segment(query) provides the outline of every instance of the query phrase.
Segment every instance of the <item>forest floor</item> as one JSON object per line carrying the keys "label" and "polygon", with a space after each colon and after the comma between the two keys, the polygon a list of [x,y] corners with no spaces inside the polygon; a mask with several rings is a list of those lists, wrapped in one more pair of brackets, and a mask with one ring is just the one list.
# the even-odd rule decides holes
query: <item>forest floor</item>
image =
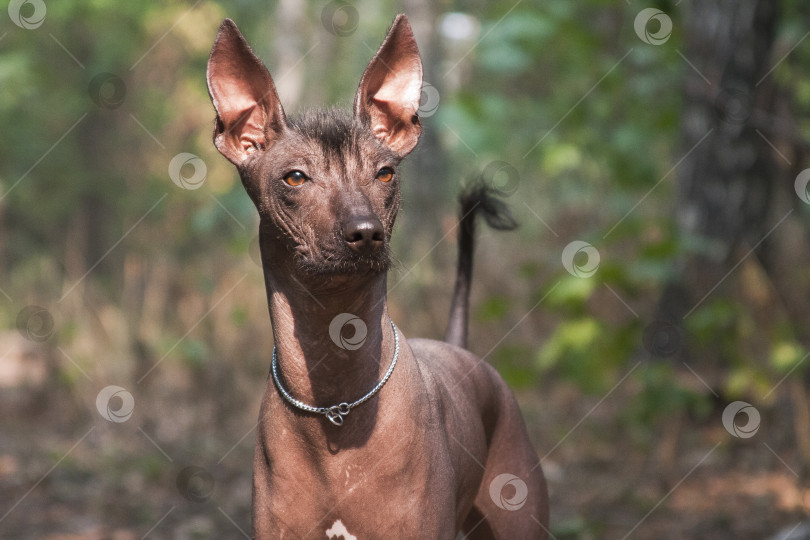
{"label": "forest floor", "polygon": [[[624,426],[620,416],[621,390],[606,397],[584,397],[575,389],[559,384],[550,389],[517,393],[549,483],[553,534],[555,539],[767,539],[806,520],[810,504],[810,490],[802,484],[789,419],[763,413],[762,438],[734,439],[718,421],[695,421],[685,416],[661,422],[654,436],[643,439]],[[182,444],[157,443],[149,425],[130,426],[127,437],[109,435],[121,426],[72,413],[70,399],[57,391],[32,403],[25,395],[5,396],[0,421],[0,539],[91,540],[249,538],[253,435],[251,418],[256,418],[257,408],[243,410],[244,422],[222,430],[224,443],[214,434],[181,435]],[[180,487],[181,470],[188,464],[200,465],[206,471],[196,485]],[[232,447],[240,432],[242,439]]]}
{"label": "forest floor", "polygon": [[[711,420],[696,421],[687,415],[672,416],[661,422],[650,439],[641,439],[618,418],[622,395],[613,395],[601,403],[598,398],[585,398],[573,389],[560,387],[549,396],[522,395],[522,405],[530,426],[542,426],[551,422],[530,421],[533,415],[554,416],[553,426],[542,436],[532,433],[543,462],[550,488],[552,531],[556,538],[587,539],[773,539],[781,531],[789,531],[807,519],[810,508],[810,489],[802,480],[789,419],[764,416],[758,437],[739,439],[729,435],[720,421],[722,409],[710,415]],[[550,447],[544,440],[561,441]]]}

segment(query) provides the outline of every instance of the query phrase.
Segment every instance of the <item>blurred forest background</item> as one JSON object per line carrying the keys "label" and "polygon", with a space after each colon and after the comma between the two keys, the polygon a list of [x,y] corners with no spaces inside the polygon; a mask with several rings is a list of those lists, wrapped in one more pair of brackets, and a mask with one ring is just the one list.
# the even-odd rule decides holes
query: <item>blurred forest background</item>
{"label": "blurred forest background", "polygon": [[0,301],[0,538],[249,538],[252,455],[258,405],[270,363],[272,343],[258,251],[256,213],[233,168],[211,145],[214,112],[205,88],[205,64],[221,19],[233,17],[272,72],[287,113],[323,103],[348,106],[364,69],[397,11],[409,14],[426,66],[422,110],[424,137],[403,171],[404,203],[392,247],[399,264],[388,278],[393,318],[408,336],[442,336],[455,266],[455,197],[463,183],[481,175],[504,191],[522,227],[514,233],[481,232],[474,285],[471,349],[493,364],[515,389],[550,485],[553,538],[809,538],[810,410],[808,406],[810,327],[810,169],[810,73],[810,5],[801,0],[605,0],[274,2],[235,1],[151,2],[12,0],[0,18]]}

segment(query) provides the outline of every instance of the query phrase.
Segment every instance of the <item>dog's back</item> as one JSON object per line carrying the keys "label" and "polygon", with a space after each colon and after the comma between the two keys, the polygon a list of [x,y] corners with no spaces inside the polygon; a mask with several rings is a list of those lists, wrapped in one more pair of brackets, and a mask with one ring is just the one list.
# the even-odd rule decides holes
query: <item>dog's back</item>
{"label": "dog's back", "polygon": [[[541,524],[548,522],[548,508],[547,489],[538,458],[529,439],[519,407],[511,391],[497,372],[487,363],[468,351],[447,343],[424,339],[408,339],[431,394],[441,396],[441,403],[436,403],[441,430],[447,438],[448,450],[455,455],[454,461],[480,473],[481,477],[476,487],[473,505],[461,527],[468,539],[530,539],[545,538],[547,532]],[[484,444],[483,457],[473,454],[472,450]],[[481,423],[474,425],[469,421],[475,417]]]}

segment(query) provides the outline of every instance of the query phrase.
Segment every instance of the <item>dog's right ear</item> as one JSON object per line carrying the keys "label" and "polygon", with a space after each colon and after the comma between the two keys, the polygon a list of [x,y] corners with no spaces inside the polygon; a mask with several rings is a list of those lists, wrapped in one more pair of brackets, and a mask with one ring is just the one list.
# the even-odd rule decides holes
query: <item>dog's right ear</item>
{"label": "dog's right ear", "polygon": [[220,27],[209,58],[207,68],[207,83],[210,96],[217,113],[214,135],[214,144],[223,155],[238,167],[250,153],[267,148],[286,126],[285,115],[269,71],[254,53],[232,20],[226,18]]}

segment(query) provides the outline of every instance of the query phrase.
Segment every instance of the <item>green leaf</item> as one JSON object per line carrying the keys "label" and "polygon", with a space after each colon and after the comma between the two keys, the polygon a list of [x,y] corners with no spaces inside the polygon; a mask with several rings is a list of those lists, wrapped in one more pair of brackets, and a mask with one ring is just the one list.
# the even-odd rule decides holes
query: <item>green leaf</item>
{"label": "green leaf", "polygon": [[795,368],[798,363],[802,361],[807,353],[801,345],[794,341],[779,341],[773,344],[770,354],[770,363],[775,369],[781,373],[786,373]]}
{"label": "green leaf", "polygon": [[593,293],[596,287],[596,280],[589,278],[581,278],[569,275],[565,275],[557,282],[557,286],[547,293],[545,304],[549,307],[565,307],[567,308],[581,306],[588,300]]}
{"label": "green leaf", "polygon": [[487,322],[496,321],[504,318],[510,310],[512,306],[512,302],[508,297],[500,295],[496,295],[488,298],[481,304],[477,311],[477,318],[482,321]]}

